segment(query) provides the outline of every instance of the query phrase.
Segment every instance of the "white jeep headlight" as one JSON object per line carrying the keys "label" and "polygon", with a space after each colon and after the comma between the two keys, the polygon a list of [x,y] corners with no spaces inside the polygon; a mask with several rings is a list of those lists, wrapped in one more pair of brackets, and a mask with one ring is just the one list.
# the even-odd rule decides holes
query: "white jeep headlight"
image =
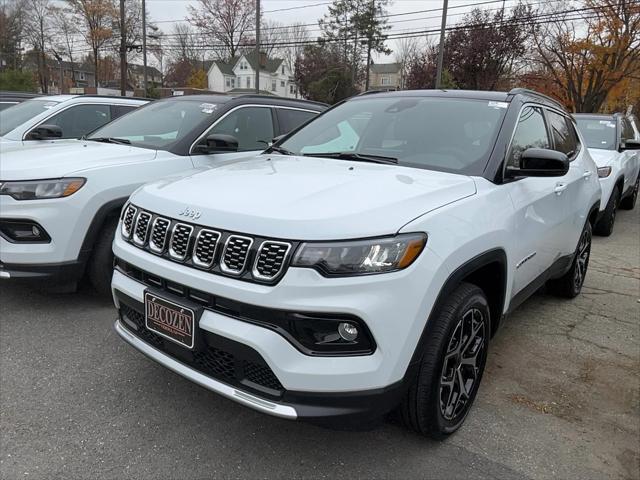
{"label": "white jeep headlight", "polygon": [[63,178],[61,179],[33,180],[34,181],[8,181],[0,184],[0,195],[8,195],[17,200],[27,200],[48,199],[66,197],[71,195],[78,191],[86,182],[86,178]]}
{"label": "white jeep headlight", "polygon": [[297,250],[290,266],[299,267],[313,268],[326,276],[346,276],[385,273],[404,269],[413,263],[426,245],[427,237],[425,233],[412,233],[389,237],[350,241],[328,242],[311,242],[303,243]]}
{"label": "white jeep headlight", "polygon": [[609,176],[611,174],[612,168],[611,166],[607,166],[605,167],[598,167],[597,171],[598,173],[598,177],[601,178],[605,178]]}

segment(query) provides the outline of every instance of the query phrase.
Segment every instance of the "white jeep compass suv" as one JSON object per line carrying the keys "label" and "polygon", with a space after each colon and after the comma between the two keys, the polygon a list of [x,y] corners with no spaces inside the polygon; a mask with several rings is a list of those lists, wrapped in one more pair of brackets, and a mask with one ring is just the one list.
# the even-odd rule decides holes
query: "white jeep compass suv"
{"label": "white jeep compass suv", "polygon": [[478,392],[491,338],[505,316],[543,285],[568,299],[580,293],[589,260],[592,225],[597,216],[601,194],[596,168],[574,127],[573,119],[554,100],[523,89],[507,93],[460,91],[409,91],[360,95],[335,106],[258,156],[180,179],[149,184],[135,192],[123,210],[114,243],[116,266],[111,287],[119,315],[115,328],[124,340],[154,360],[201,385],[249,407],[276,416],[324,423],[369,421],[398,407],[406,424],[418,431],[440,439],[460,428]]}

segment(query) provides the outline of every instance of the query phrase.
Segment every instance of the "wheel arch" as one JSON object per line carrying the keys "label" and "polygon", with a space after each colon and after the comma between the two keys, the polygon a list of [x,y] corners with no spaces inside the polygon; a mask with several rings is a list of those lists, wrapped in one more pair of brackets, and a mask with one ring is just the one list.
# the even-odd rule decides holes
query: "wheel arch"
{"label": "wheel arch", "polygon": [[600,199],[598,202],[594,203],[590,209],[588,215],[588,219],[592,227],[593,228],[597,222],[599,215],[600,203]]}
{"label": "wheel arch", "polygon": [[89,258],[99,233],[107,220],[120,215],[120,211],[127,201],[129,197],[122,197],[120,198],[114,199],[102,205],[95,214],[87,231],[81,247],[80,256],[85,260]]}

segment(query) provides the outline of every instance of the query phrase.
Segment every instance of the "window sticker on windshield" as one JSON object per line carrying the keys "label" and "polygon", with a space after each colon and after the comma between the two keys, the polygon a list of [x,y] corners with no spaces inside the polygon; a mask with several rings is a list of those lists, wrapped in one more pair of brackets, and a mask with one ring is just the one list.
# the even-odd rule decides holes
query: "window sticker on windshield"
{"label": "window sticker on windshield", "polygon": [[200,105],[202,113],[210,114],[214,112],[216,110],[217,106],[216,104],[207,103],[203,103]]}
{"label": "window sticker on windshield", "polygon": [[612,122],[607,120],[601,120],[599,123],[606,126],[611,128],[615,128],[615,123]]}
{"label": "window sticker on windshield", "polygon": [[47,102],[49,103],[46,103],[42,106],[46,109],[48,109],[52,108],[58,104],[55,102]]}
{"label": "window sticker on windshield", "polygon": [[489,101],[488,104],[489,107],[496,108],[500,108],[504,109],[508,108],[509,104],[506,102]]}

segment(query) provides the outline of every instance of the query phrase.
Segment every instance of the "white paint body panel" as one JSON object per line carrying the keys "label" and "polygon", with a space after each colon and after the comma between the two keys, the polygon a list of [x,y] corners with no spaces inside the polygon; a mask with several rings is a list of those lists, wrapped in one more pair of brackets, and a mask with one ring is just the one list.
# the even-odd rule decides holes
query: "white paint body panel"
{"label": "white paint body panel", "polygon": [[610,166],[612,170],[609,176],[600,179],[602,190],[602,200],[600,210],[603,211],[608,203],[615,185],[623,177],[623,188],[620,194],[623,194],[633,187],[640,172],[640,152],[631,150],[620,152],[616,150],[610,150],[589,148],[589,152],[598,167],[603,167]]}

